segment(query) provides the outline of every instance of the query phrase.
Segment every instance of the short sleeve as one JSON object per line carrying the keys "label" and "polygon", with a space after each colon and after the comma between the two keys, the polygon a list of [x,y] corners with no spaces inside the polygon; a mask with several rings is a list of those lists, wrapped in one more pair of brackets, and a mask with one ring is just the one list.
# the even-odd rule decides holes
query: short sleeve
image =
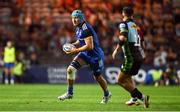
{"label": "short sleeve", "polygon": [[84,38],[91,36],[92,36],[92,32],[88,29],[87,25],[85,23],[82,25],[83,37]]}
{"label": "short sleeve", "polygon": [[128,34],[128,28],[126,23],[123,22],[119,24],[119,29],[121,34],[125,36],[129,35]]}

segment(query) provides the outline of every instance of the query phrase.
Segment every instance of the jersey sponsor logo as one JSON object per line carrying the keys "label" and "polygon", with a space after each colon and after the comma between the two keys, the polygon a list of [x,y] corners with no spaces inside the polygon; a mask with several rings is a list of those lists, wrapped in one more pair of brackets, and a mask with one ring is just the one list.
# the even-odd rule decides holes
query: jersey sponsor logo
{"label": "jersey sponsor logo", "polygon": [[85,30],[87,29],[87,27],[85,23],[82,25],[82,29]]}

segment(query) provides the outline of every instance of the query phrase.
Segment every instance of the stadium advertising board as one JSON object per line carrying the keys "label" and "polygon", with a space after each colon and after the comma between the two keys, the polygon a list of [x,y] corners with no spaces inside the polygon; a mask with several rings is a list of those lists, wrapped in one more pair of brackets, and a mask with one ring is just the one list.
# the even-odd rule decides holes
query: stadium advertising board
{"label": "stadium advertising board", "polygon": [[47,73],[48,79],[48,83],[66,83],[66,74],[65,76],[66,72],[66,68],[64,67],[47,67]]}
{"label": "stadium advertising board", "polygon": [[[66,66],[55,66],[39,67],[35,66],[37,67],[33,67],[27,70],[26,69],[26,74],[24,78],[25,82],[30,83],[66,83]],[[89,67],[85,67],[81,69],[77,72],[76,79],[76,83],[95,83],[95,82],[92,76],[92,73]],[[139,83],[146,83],[147,76],[151,75],[154,71],[157,71],[153,66],[143,66],[139,71],[138,75],[137,75],[133,77],[136,82]],[[107,66],[105,67],[104,76],[108,82],[108,83],[113,84],[115,84],[117,80],[118,72],[119,74],[120,69],[119,67],[111,66]],[[159,68],[158,70],[158,73],[162,73],[162,71],[165,71],[165,68]],[[180,68],[178,67],[176,67],[178,76],[180,76]],[[157,79],[160,78],[160,76],[156,76]]]}

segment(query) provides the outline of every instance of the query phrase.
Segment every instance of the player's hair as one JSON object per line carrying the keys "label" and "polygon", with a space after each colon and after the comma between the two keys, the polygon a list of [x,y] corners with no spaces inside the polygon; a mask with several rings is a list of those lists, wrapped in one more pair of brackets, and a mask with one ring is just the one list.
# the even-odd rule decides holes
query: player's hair
{"label": "player's hair", "polygon": [[131,17],[133,14],[134,13],[132,7],[124,7],[122,11],[126,16]]}

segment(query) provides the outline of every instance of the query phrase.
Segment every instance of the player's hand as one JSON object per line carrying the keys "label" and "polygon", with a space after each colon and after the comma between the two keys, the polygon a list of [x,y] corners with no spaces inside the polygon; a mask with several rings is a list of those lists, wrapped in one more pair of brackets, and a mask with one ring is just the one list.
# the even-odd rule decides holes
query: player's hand
{"label": "player's hand", "polygon": [[71,50],[66,52],[66,54],[75,54],[79,52],[77,48],[72,48]]}
{"label": "player's hand", "polygon": [[117,50],[114,50],[113,54],[112,52],[112,59],[115,59],[117,52]]}

